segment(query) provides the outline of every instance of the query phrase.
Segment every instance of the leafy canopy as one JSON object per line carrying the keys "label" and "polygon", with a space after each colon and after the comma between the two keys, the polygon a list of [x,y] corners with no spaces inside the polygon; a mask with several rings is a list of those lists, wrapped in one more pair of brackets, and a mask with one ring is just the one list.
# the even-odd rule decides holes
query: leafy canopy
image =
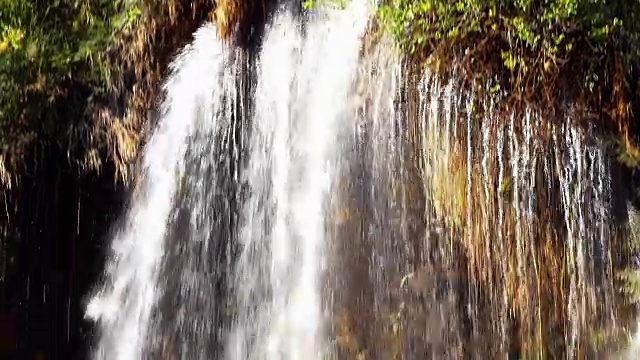
{"label": "leafy canopy", "polygon": [[389,0],[380,10],[380,16],[403,48],[413,51],[430,50],[442,40],[463,39],[474,34],[486,34],[498,32],[532,51],[543,51],[550,54],[566,53],[572,50],[571,37],[586,36],[596,50],[601,50],[612,30],[623,25],[633,33],[638,33],[640,14],[640,2],[623,0],[461,0],[454,1],[444,0]]}

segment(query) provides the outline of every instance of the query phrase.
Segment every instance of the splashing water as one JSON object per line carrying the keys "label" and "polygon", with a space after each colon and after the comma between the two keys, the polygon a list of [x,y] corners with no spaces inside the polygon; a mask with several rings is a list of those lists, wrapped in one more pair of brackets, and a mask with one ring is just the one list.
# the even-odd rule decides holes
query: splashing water
{"label": "splashing water", "polygon": [[[325,235],[324,214],[338,156],[337,148],[340,125],[357,61],[359,37],[364,31],[369,10],[365,1],[355,1],[343,11],[330,11],[313,14],[303,30],[300,22],[285,10],[281,12],[270,29],[261,54],[254,113],[248,132],[251,136],[248,165],[243,173],[250,192],[240,218],[239,243],[242,250],[230,288],[237,293],[236,313],[226,351],[231,359],[309,359],[322,357],[322,309],[319,284]],[[195,40],[172,65],[174,72],[165,85],[167,97],[163,103],[163,117],[145,152],[144,190],[133,199],[133,206],[127,216],[128,224],[113,242],[113,255],[108,265],[105,285],[90,302],[86,315],[99,321],[101,332],[96,359],[138,359],[152,354],[151,348],[167,348],[166,339],[186,358],[210,358],[217,353],[207,338],[220,331],[220,319],[213,317],[216,307],[227,306],[223,300],[216,303],[217,289],[211,285],[213,274],[232,270],[231,265],[213,262],[210,255],[220,251],[221,244],[211,244],[213,233],[221,228],[221,218],[231,217],[229,205],[212,213],[211,207],[221,202],[215,197],[223,191],[215,173],[221,170],[237,184],[241,141],[232,130],[243,127],[247,113],[236,109],[247,101],[239,99],[235,60],[239,52],[224,48],[215,37],[215,26],[205,26],[195,34]],[[213,157],[226,147],[236,150],[235,154],[226,153],[223,167]]]}

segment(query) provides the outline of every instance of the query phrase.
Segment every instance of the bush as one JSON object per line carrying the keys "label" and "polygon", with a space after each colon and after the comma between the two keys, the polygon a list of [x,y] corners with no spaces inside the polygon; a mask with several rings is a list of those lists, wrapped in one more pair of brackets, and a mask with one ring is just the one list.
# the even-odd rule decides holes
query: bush
{"label": "bush", "polygon": [[609,124],[619,131],[626,132],[632,124],[630,111],[634,106],[636,96],[638,60],[637,42],[640,31],[640,2],[623,0],[389,0],[380,8],[379,17],[386,28],[394,37],[400,48],[419,61],[426,61],[441,71],[462,73],[467,79],[479,80],[482,88],[490,81],[493,94],[503,94],[503,102],[514,107],[514,102],[521,104],[536,102],[556,108],[566,104],[565,100],[583,103],[585,112],[605,113]]}
{"label": "bush", "polygon": [[50,1],[36,0],[30,1],[0,0],[0,151],[3,160],[12,163],[19,163],[27,145],[36,139],[40,142],[55,140],[62,144],[72,140],[70,134],[74,127],[79,125],[92,103],[104,96],[107,91],[112,70],[106,56],[118,32],[128,26],[140,13],[134,2],[97,0],[81,1],[62,0]]}

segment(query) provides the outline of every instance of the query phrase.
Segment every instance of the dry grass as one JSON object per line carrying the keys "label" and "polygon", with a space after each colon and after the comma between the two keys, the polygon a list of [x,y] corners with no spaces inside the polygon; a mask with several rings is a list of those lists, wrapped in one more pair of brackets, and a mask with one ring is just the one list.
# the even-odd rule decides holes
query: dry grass
{"label": "dry grass", "polygon": [[79,158],[78,166],[85,171],[99,170],[105,160],[115,165],[116,181],[132,182],[132,167],[138,157],[145,135],[145,131],[153,126],[151,113],[157,103],[159,86],[173,55],[191,39],[191,35],[203,21],[210,19],[213,8],[211,2],[204,0],[159,2],[148,0],[141,0],[142,16],[136,24],[116,35],[117,41],[107,56],[113,69],[108,102],[103,106],[92,109],[85,138],[80,140],[84,143],[84,155]]}
{"label": "dry grass", "polygon": [[[507,167],[502,169],[507,178],[499,179],[497,132],[502,124],[490,122],[492,127],[489,146],[482,146],[479,130],[473,131],[477,135],[472,143],[474,156],[472,164],[467,161],[467,131],[458,132],[456,140],[441,138],[426,129],[424,140],[417,145],[423,152],[423,156],[431,165],[433,173],[425,174],[423,179],[430,194],[436,215],[450,228],[450,241],[461,243],[466,252],[471,280],[480,284],[499,306],[505,306],[519,324],[517,333],[522,353],[555,356],[558,350],[549,345],[553,340],[549,329],[564,329],[565,338],[569,337],[570,321],[577,321],[580,339],[578,345],[579,353],[584,354],[590,349],[589,336],[599,323],[596,313],[603,311],[600,297],[596,295],[597,288],[582,282],[576,285],[576,299],[581,305],[575,318],[567,310],[570,283],[568,268],[577,266],[576,260],[565,247],[567,239],[561,227],[553,225],[564,216],[555,209],[561,196],[556,186],[547,186],[560,180],[544,178],[541,162],[534,169],[537,178],[535,188],[517,188],[513,183],[514,173]],[[535,216],[529,217],[523,214],[524,206],[512,203],[516,192],[524,196],[535,191]],[[553,156],[549,147],[541,146],[532,151],[541,159]],[[479,115],[473,128],[478,129],[482,121],[490,120]],[[488,172],[482,168],[483,155],[487,155]],[[538,135],[543,143],[548,134],[544,129]],[[450,144],[449,152],[433,144]],[[503,162],[513,160],[513,156],[505,152]],[[466,119],[457,119],[460,128],[465,128]],[[500,314],[490,315],[495,321]],[[522,134],[511,134],[512,138]],[[499,305],[504,297],[505,304]]]}
{"label": "dry grass", "polygon": [[226,39],[230,38],[237,25],[243,22],[243,18],[246,14],[243,10],[244,1],[240,0],[218,0],[216,8],[214,12],[214,20],[216,21],[218,34],[220,38]]}
{"label": "dry grass", "polygon": [[[454,75],[466,86],[473,87],[483,96],[488,96],[484,84],[489,81],[506,92],[499,98],[496,111],[507,117],[515,110],[522,112],[525,108],[544,109],[546,121],[555,122],[565,112],[567,103],[575,104],[576,115],[573,120],[577,124],[587,127],[594,124],[602,130],[628,142],[632,147],[637,147],[640,140],[640,128],[634,115],[640,111],[640,87],[637,79],[640,71],[640,63],[635,55],[637,51],[630,42],[615,38],[608,43],[606,53],[594,69],[591,44],[585,40],[576,40],[574,53],[560,63],[548,67],[541,64],[519,71],[511,71],[505,68],[500,50],[510,51],[524,59],[538,61],[543,58],[539,54],[519,53],[512,49],[505,37],[498,32],[471,36],[463,40],[446,41],[442,46],[436,47],[432,53],[417,52],[410,57],[409,62],[427,66],[442,78],[447,79]],[[590,88],[586,86],[585,74],[591,74],[596,80]]]}

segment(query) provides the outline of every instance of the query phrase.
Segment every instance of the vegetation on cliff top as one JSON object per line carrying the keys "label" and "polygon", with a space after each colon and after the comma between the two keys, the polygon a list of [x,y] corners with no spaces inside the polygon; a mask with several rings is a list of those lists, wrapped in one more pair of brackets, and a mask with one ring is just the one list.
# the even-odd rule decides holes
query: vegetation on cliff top
{"label": "vegetation on cliff top", "polygon": [[562,106],[563,100],[570,100],[584,105],[585,115],[592,122],[600,121],[609,128],[627,134],[632,123],[632,112],[637,102],[638,40],[640,33],[640,2],[623,0],[455,0],[388,0],[380,10],[380,18],[402,49],[422,61],[426,61],[441,71],[461,73],[471,80],[480,80],[483,88],[487,81],[491,81],[491,92],[502,95],[503,103],[508,105],[532,103],[545,104],[555,110]]}
{"label": "vegetation on cliff top", "polygon": [[0,4],[0,178],[2,185],[9,187],[14,175],[10,175],[22,161],[26,148],[35,141],[54,141],[74,152],[85,140],[88,124],[84,122],[94,106],[107,97],[112,69],[108,56],[118,34],[131,28],[131,24],[140,16],[140,10],[132,1],[90,1],[76,2],[61,0],[51,2],[2,0]]}
{"label": "vegetation on cliff top", "polygon": [[[136,158],[148,112],[154,106],[159,82],[170,59],[179,48],[190,39],[193,32],[204,21],[213,18],[214,3],[208,0],[186,1],[119,0],[109,1],[98,0],[78,1],[65,0],[47,1],[32,1],[0,0],[0,188],[7,189],[16,184],[24,170],[25,160],[36,144],[41,148],[53,146],[67,155],[73,167],[82,171],[100,169],[104,162],[114,163],[117,178],[126,181],[130,180],[128,169]],[[236,24],[227,21],[219,30],[228,36]],[[228,9],[238,0],[219,0],[219,7]]]}

